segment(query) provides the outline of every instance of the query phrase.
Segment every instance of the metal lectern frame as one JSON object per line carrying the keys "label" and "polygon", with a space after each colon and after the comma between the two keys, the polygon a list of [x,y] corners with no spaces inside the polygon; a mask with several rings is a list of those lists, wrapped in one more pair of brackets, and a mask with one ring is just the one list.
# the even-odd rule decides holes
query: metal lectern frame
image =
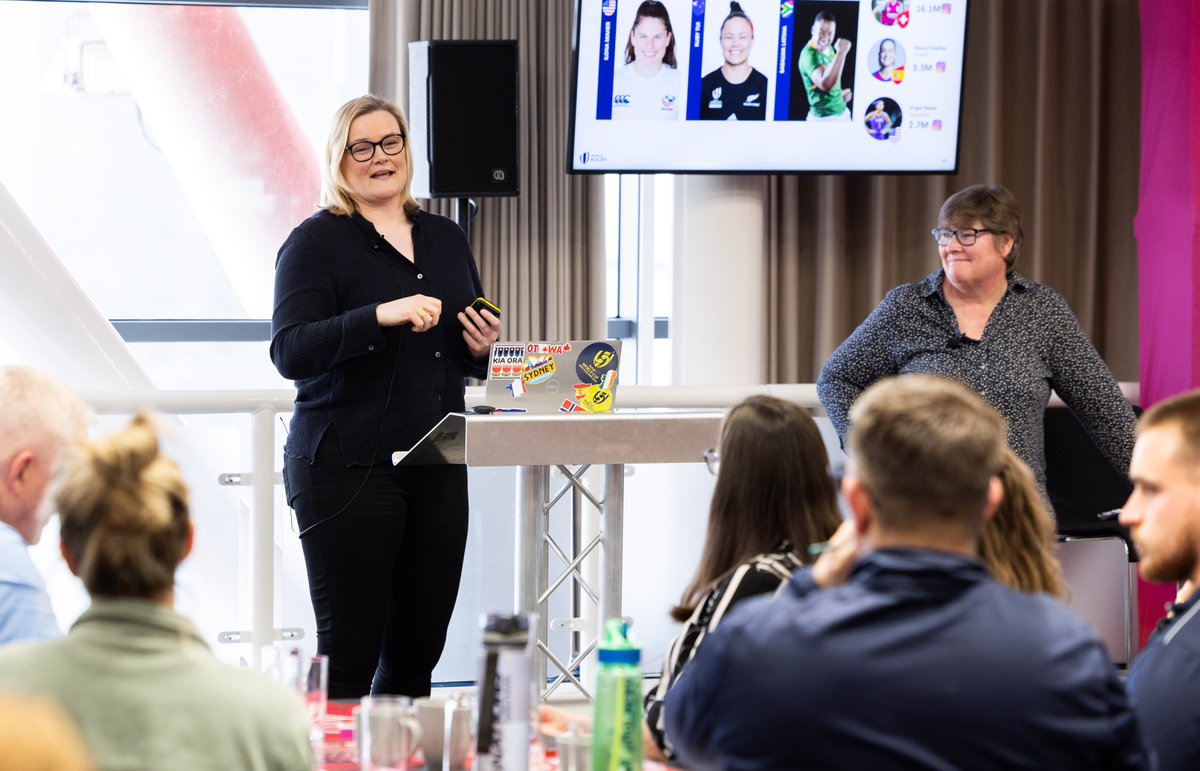
{"label": "metal lectern frame", "polygon": [[[600,621],[622,616],[623,520],[624,464],[700,462],[704,450],[716,444],[724,411],[647,410],[592,414],[535,415],[523,414],[449,414],[409,451],[393,453],[393,462],[423,465],[453,463],[474,466],[518,466],[517,493],[515,604],[517,611],[537,614],[533,678],[539,698],[545,698],[564,682],[569,682],[590,700],[589,692],[572,672],[595,647],[596,639],[578,647],[569,663],[560,661],[547,646],[549,623],[545,607],[551,595],[563,582],[574,579],[596,603]],[[549,511],[568,489],[587,499],[599,512],[599,533],[591,542],[567,553],[548,534]],[[593,591],[579,571],[583,558],[599,550],[600,586]],[[582,481],[583,472],[592,465],[603,465],[601,491],[597,497]],[[552,549],[568,566],[551,582],[548,577],[548,551]],[[551,467],[560,468],[568,482],[553,498],[549,486]],[[560,674],[546,687],[548,664],[553,664]],[[567,466],[582,467],[574,473]]]}

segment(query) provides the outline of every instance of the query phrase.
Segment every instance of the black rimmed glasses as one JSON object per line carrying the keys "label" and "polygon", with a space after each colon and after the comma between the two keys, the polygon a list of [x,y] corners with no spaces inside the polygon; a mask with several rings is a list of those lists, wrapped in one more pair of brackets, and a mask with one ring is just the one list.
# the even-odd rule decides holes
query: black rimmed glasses
{"label": "black rimmed glasses", "polygon": [[976,242],[979,234],[994,232],[990,229],[986,228],[965,228],[961,229],[941,228],[933,228],[931,231],[933,238],[938,245],[945,246],[949,244],[952,238],[956,238],[962,246],[971,246]]}
{"label": "black rimmed glasses", "polygon": [[716,476],[719,470],[720,456],[716,448],[709,448],[704,451],[703,456],[705,462],[708,469],[712,475]]}
{"label": "black rimmed glasses", "polygon": [[365,140],[355,142],[345,147],[355,161],[364,162],[371,160],[374,156],[376,147],[380,148],[386,155],[393,156],[402,152],[405,145],[405,134],[395,133],[386,136],[378,142],[372,142]]}

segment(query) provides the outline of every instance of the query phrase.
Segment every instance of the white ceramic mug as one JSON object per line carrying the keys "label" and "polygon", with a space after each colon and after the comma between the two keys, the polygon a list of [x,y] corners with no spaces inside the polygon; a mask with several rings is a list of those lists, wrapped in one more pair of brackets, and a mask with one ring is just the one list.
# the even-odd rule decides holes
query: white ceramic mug
{"label": "white ceramic mug", "polygon": [[416,700],[417,715],[422,731],[421,745],[427,769],[460,769],[466,767],[474,746],[474,703],[471,694],[456,694],[450,698],[427,697]]}
{"label": "white ceramic mug", "polygon": [[415,708],[408,697],[380,695],[363,697],[359,706],[353,710],[356,742],[358,748],[360,768],[365,769],[407,769],[409,760],[419,745],[421,737],[421,727],[415,716]]}

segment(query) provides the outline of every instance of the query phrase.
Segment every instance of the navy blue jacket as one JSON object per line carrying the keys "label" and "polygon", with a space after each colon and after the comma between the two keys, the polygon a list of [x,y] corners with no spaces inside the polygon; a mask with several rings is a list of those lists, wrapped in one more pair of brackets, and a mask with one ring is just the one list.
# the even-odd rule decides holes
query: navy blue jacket
{"label": "navy blue jacket", "polygon": [[873,552],[857,563],[846,585],[815,591],[810,571],[802,568],[776,597],[748,599],[735,608],[710,637],[666,698],[666,723],[678,755],[693,767],[719,766],[729,769],[1095,769],[1143,767],[1139,733],[1122,684],[1092,630],[1052,598],[1018,593],[992,581],[978,562],[948,553],[913,549],[890,549]]}
{"label": "navy blue jacket", "polygon": [[[378,235],[373,225],[359,214],[340,216],[321,210],[294,229],[279,251],[276,267],[270,356],[280,374],[296,382],[297,398],[284,453],[312,462],[318,442],[331,425],[336,427],[347,465],[367,465],[388,460],[394,450],[408,449],[449,412],[464,410],[464,376],[483,377],[486,363],[472,361],[456,314],[483,293],[476,264],[464,231],[452,220],[422,211],[413,220],[414,261],[409,261]],[[418,293],[442,300],[440,325],[429,332],[413,334],[408,325],[383,329],[374,316],[379,304]]]}
{"label": "navy blue jacket", "polygon": [[1142,728],[1148,750],[1157,758],[1156,768],[1162,771],[1200,768],[1200,619],[1200,605],[1195,594],[1187,603],[1174,606],[1170,617],[1154,634],[1132,665],[1127,684],[1132,702]]}

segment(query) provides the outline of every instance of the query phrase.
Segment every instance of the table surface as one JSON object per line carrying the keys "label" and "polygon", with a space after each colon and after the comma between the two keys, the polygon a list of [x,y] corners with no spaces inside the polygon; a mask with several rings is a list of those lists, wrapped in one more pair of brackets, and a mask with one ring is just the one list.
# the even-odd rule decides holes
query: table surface
{"label": "table surface", "polygon": [[547,415],[523,414],[478,415],[458,413],[449,413],[409,451],[393,448],[392,463],[424,464],[463,463],[473,466],[526,466],[701,462],[705,448],[716,446],[724,413],[719,410],[640,410],[598,414]]}

